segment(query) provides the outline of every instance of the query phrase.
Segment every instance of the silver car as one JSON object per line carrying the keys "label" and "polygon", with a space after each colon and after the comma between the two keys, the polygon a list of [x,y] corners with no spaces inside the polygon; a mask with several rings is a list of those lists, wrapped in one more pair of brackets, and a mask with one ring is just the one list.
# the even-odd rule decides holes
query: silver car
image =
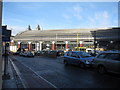
{"label": "silver car", "polygon": [[64,56],[64,64],[66,65],[70,64],[79,65],[81,68],[90,67],[92,66],[92,59],[95,57],[93,57],[89,54],[85,52],[81,51],[68,51],[70,52],[66,52]]}
{"label": "silver car", "polygon": [[107,73],[105,72],[110,72],[119,73],[120,75],[120,51],[104,51],[106,52],[102,52],[97,55],[93,60],[93,67],[97,68],[98,72],[102,74]]}

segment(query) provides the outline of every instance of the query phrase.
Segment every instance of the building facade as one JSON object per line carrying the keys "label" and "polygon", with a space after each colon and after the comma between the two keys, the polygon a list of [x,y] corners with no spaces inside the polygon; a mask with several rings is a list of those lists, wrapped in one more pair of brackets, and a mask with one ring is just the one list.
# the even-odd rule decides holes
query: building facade
{"label": "building facade", "polygon": [[[119,28],[117,28],[113,30],[113,28],[105,29],[66,29],[50,30],[40,30],[40,29],[39,25],[36,30],[31,30],[30,26],[29,25],[28,30],[18,33],[13,39],[14,43],[17,47],[17,49],[19,48],[23,48],[25,49],[37,51],[40,50],[40,51],[45,49],[48,50],[63,50],[74,49],[76,47],[83,47],[94,48],[95,42],[97,46],[98,47],[104,47],[106,46],[101,43],[108,41],[113,42],[119,41],[118,38],[118,32]],[[108,45],[105,43],[104,43],[104,44]],[[114,35],[113,33],[114,31]]]}

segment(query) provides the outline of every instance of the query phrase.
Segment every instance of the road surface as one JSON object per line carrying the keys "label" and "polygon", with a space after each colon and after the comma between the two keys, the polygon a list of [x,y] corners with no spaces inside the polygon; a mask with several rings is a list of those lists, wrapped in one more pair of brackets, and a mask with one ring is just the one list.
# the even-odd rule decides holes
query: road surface
{"label": "road surface", "polygon": [[120,86],[119,87],[120,80],[120,76],[116,74],[112,74],[110,73],[103,75],[98,74],[95,69],[90,68],[84,69],[79,68],[78,66],[70,65],[66,67],[63,63],[63,57],[54,58],[40,57],[39,56],[31,58],[19,56],[13,56],[14,60],[13,62],[17,68],[20,73],[21,76],[27,88],[62,88],[119,88]]}

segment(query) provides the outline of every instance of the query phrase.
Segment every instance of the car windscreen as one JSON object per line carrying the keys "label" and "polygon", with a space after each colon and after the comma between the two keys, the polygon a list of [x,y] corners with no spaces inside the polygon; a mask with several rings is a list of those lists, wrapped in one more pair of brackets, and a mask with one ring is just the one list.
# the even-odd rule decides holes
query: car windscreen
{"label": "car windscreen", "polygon": [[91,55],[85,52],[81,52],[79,53],[82,58],[91,57]]}

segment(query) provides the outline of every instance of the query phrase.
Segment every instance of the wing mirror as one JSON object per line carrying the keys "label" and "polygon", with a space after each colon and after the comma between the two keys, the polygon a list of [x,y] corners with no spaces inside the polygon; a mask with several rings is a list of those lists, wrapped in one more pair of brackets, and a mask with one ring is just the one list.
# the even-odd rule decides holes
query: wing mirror
{"label": "wing mirror", "polygon": [[80,58],[80,56],[77,56],[77,58]]}

